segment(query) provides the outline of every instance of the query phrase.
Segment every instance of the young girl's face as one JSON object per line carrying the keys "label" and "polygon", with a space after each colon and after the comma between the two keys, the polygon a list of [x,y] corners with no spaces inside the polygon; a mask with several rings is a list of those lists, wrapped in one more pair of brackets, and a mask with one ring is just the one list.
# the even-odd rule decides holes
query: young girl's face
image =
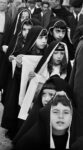
{"label": "young girl's face", "polygon": [[44,107],[53,97],[56,93],[56,90],[52,89],[44,89],[42,95],[42,103]]}
{"label": "young girl's face", "polygon": [[28,11],[24,11],[23,13],[22,11],[21,18],[21,22],[25,20],[25,19],[29,19],[29,15]]}
{"label": "young girl's face", "polygon": [[68,106],[63,105],[62,103],[58,103],[56,106],[52,106],[51,111],[51,121],[53,132],[54,130],[56,134],[56,131],[64,131],[70,126],[72,118],[72,112],[70,107]]}
{"label": "young girl's face", "polygon": [[36,46],[40,49],[44,49],[44,48],[47,44],[47,36],[38,36],[38,37],[35,44],[36,44]]}
{"label": "young girl's face", "polygon": [[60,41],[65,37],[66,31],[65,29],[58,28],[54,28],[53,31],[53,37],[58,41]]}
{"label": "young girl's face", "polygon": [[32,26],[30,25],[28,25],[24,24],[22,30],[22,34],[24,38],[25,40],[26,38],[28,33]]}
{"label": "young girl's face", "polygon": [[53,61],[53,64],[57,65],[61,65],[60,64],[62,61],[64,57],[65,53],[65,51],[57,51],[55,50],[52,57]]}

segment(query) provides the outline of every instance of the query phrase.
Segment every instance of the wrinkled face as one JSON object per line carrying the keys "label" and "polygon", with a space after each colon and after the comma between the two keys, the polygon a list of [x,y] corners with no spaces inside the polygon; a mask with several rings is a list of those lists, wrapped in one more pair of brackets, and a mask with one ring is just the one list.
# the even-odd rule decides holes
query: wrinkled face
{"label": "wrinkled face", "polygon": [[44,107],[53,97],[56,93],[56,90],[52,89],[44,89],[42,95],[42,103]]}
{"label": "wrinkled face", "polygon": [[24,11],[23,13],[22,11],[21,18],[21,22],[25,20],[25,19],[29,19],[30,16],[29,15],[28,11]]}
{"label": "wrinkled face", "polygon": [[60,65],[64,57],[65,53],[64,51],[57,51],[55,50],[52,57],[53,59],[53,63],[56,65]]}
{"label": "wrinkled face", "polygon": [[7,7],[7,0],[0,0],[0,11],[5,11]]}
{"label": "wrinkled face", "polygon": [[66,130],[70,125],[72,120],[72,112],[69,106],[65,106],[61,103],[59,103],[55,106],[52,106],[51,111],[51,121],[53,132],[55,130],[56,133],[56,129],[58,131]]}
{"label": "wrinkled face", "polygon": [[47,36],[38,36],[38,37],[35,43],[38,48],[40,49],[44,49],[47,44]]}
{"label": "wrinkled face", "polygon": [[51,7],[56,9],[57,8],[60,6],[60,0],[49,0]]}
{"label": "wrinkled face", "polygon": [[53,30],[53,37],[58,41],[60,41],[65,37],[66,31],[65,29],[55,28]]}
{"label": "wrinkled face", "polygon": [[33,26],[29,25],[24,24],[23,26],[22,33],[23,36],[26,40],[27,34],[28,36],[29,31],[32,27]]}

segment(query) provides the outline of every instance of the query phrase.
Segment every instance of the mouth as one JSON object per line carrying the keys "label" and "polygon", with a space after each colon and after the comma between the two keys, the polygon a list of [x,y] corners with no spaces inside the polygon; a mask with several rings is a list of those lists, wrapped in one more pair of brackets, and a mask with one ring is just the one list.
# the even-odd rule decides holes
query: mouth
{"label": "mouth", "polygon": [[64,124],[64,122],[62,121],[57,121],[57,124],[60,126]]}

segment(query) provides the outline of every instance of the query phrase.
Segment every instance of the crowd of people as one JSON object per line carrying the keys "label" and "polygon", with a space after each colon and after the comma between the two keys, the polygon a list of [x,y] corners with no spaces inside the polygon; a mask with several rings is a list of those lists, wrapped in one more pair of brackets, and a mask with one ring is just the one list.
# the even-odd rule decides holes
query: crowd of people
{"label": "crowd of people", "polygon": [[77,150],[83,150],[83,93],[83,51],[83,0],[27,0],[19,1],[21,0],[0,0],[0,86],[1,102],[4,107],[1,123],[1,127],[6,128],[5,136],[12,141],[9,150],[24,150],[36,148],[40,149],[44,149]]}

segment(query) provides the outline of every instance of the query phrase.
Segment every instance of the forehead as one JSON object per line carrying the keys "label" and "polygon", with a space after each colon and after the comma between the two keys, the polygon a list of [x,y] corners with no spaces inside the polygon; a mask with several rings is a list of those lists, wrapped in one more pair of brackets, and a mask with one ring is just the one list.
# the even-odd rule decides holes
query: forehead
{"label": "forehead", "polygon": [[29,15],[29,12],[27,11],[23,11],[21,15]]}
{"label": "forehead", "polygon": [[61,50],[57,51],[55,48],[54,54],[64,54],[66,52],[64,51],[59,51]]}
{"label": "forehead", "polygon": [[52,106],[52,110],[57,110],[55,109],[60,110],[66,110],[70,111],[71,110],[69,106],[66,106],[59,102],[56,106]]}
{"label": "forehead", "polygon": [[44,88],[43,93],[55,93],[57,91],[54,89],[49,89],[51,88],[47,89],[45,89]]}
{"label": "forehead", "polygon": [[30,24],[26,25],[28,24],[24,24],[23,27],[23,29],[27,29],[31,27],[31,25]]}
{"label": "forehead", "polygon": [[61,31],[59,32],[66,31],[66,29],[61,29],[60,27],[58,28],[59,27],[54,27],[55,32],[56,31]]}

